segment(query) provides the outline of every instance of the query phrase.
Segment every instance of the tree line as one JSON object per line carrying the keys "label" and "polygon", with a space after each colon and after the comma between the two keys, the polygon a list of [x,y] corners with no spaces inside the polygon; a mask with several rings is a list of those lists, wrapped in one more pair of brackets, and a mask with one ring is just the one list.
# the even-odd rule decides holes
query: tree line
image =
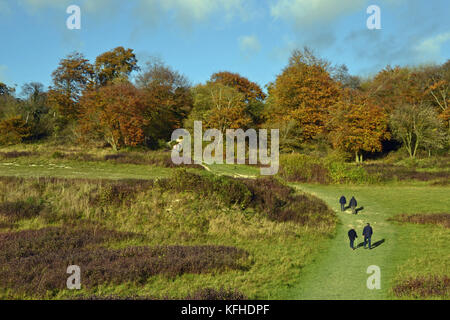
{"label": "tree line", "polygon": [[46,90],[41,83],[33,82],[23,85],[20,93],[0,82],[0,145],[9,145],[49,138],[62,143],[103,143],[116,150],[126,147],[144,146],[155,150],[165,146],[173,130],[181,127],[192,129],[194,121],[201,120],[206,128],[216,128],[223,131],[229,128],[280,128],[280,148],[285,152],[306,151],[321,148],[330,148],[361,162],[364,155],[386,152],[401,145],[413,159],[421,152],[431,154],[447,152],[449,147],[450,125],[450,60],[443,64],[412,67],[386,67],[368,80],[349,74],[346,65],[334,65],[316,55],[308,48],[293,51],[286,66],[274,80],[266,86],[266,92],[256,83],[239,74],[225,71],[215,73],[204,83],[193,86],[186,77],[157,59],[151,59],[141,68],[132,49],[118,47],[98,56],[92,64],[82,53],[73,53],[62,59],[52,74],[52,85]]}

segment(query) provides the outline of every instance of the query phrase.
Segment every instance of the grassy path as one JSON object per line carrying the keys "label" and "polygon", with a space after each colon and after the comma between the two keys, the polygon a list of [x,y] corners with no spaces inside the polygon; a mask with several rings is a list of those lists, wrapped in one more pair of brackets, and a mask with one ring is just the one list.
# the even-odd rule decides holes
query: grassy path
{"label": "grassy path", "polygon": [[[399,266],[407,260],[414,251],[412,247],[408,247],[408,241],[402,241],[402,227],[386,220],[397,213],[436,212],[449,205],[448,201],[433,201],[447,198],[445,194],[449,190],[435,189],[424,186],[333,186],[295,185],[299,189],[311,193],[323,199],[338,213],[339,221],[335,238],[329,240],[328,249],[310,265],[305,268],[298,286],[290,289],[284,296],[288,299],[382,299],[389,298],[389,290]],[[374,229],[372,244],[381,240],[385,241],[373,250],[367,250],[361,247],[354,251],[350,249],[347,234],[348,230],[353,227],[358,233],[356,244],[362,243],[362,229],[368,221]],[[344,194],[349,200],[353,194],[358,201],[358,207],[363,206],[364,210],[360,211],[357,215],[352,215],[350,211],[340,212],[338,201],[339,197]],[[368,277],[367,268],[372,265],[380,266],[381,272],[381,290],[369,290],[366,284]]]}

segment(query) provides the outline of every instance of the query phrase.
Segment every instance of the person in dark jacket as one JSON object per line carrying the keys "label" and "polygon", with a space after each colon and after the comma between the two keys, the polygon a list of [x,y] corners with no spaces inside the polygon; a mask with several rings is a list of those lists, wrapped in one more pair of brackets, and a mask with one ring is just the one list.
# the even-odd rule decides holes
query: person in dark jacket
{"label": "person in dark jacket", "polygon": [[356,214],[357,213],[356,210],[357,202],[354,196],[353,195],[349,203],[349,204],[352,210],[352,214]]}
{"label": "person in dark jacket", "polygon": [[348,235],[350,242],[350,248],[354,250],[355,250],[354,243],[355,239],[357,238],[357,234],[355,230],[353,229],[352,229],[348,231]]}
{"label": "person in dark jacket", "polygon": [[367,242],[370,250],[371,248],[371,239],[373,232],[373,230],[369,223],[367,223],[367,224],[363,230],[364,242],[364,246],[365,250],[366,248]]}
{"label": "person in dark jacket", "polygon": [[340,198],[339,202],[341,206],[341,211],[345,211],[345,205],[347,201],[346,200],[345,196],[344,195]]}

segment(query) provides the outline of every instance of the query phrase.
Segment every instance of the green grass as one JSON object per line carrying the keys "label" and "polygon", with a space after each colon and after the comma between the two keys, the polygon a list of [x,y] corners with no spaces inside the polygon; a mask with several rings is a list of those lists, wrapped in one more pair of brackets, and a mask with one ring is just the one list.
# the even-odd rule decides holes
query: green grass
{"label": "green grass", "polygon": [[[61,226],[73,223],[79,224],[88,223],[119,231],[131,232],[144,235],[144,238],[111,243],[112,247],[125,247],[133,245],[219,245],[232,246],[246,250],[250,255],[250,270],[231,270],[226,272],[195,275],[186,274],[172,278],[161,276],[151,277],[145,284],[125,283],[117,285],[104,285],[91,289],[84,289],[76,293],[63,290],[46,298],[65,298],[75,294],[98,295],[118,295],[123,297],[136,295],[151,296],[161,298],[183,298],[197,289],[209,287],[219,289],[223,287],[238,290],[251,299],[281,299],[283,290],[295,284],[301,273],[304,266],[308,265],[319,252],[327,236],[332,234],[334,227],[308,227],[289,222],[276,222],[269,219],[261,212],[250,209],[243,210],[236,206],[226,206],[215,198],[202,198],[191,192],[170,192],[152,188],[136,193],[135,197],[121,203],[113,203],[107,202],[94,205],[88,200],[102,189],[94,182],[68,180],[40,182],[33,177],[25,180],[14,182],[4,179],[0,181],[0,202],[22,201],[29,198],[42,199],[48,209],[44,213],[32,218],[19,221],[15,227],[0,232],[42,228],[46,226]],[[12,294],[16,298],[37,298],[29,295],[23,296]],[[7,293],[2,292],[0,298],[10,298]]]}
{"label": "green grass", "polygon": [[234,177],[249,178],[254,178],[260,175],[260,169],[255,166],[242,165],[234,164],[235,165],[229,164],[214,164],[210,165],[205,165],[209,170],[215,174],[221,175],[225,175]]}
{"label": "green grass", "polygon": [[[234,246],[248,250],[252,263],[250,270],[198,275],[186,274],[170,280],[162,276],[153,277],[143,285],[128,283],[117,285],[104,285],[90,291],[73,292],[61,291],[53,298],[62,298],[77,294],[118,295],[122,296],[137,295],[182,298],[196,289],[208,287],[218,288],[223,287],[237,289],[252,299],[395,299],[392,290],[393,286],[411,277],[434,275],[450,275],[450,231],[440,226],[404,224],[388,220],[398,214],[435,213],[450,212],[450,186],[431,186],[429,182],[407,181],[368,185],[329,185],[291,184],[301,191],[311,193],[324,200],[338,213],[339,223],[335,233],[332,225],[327,231],[292,224],[270,221],[254,210],[223,206],[217,199],[202,199],[191,193],[163,193],[153,190],[140,194],[132,203],[113,206],[90,206],[89,198],[94,186],[81,182],[72,184],[47,186],[44,191],[34,187],[36,177],[84,178],[93,179],[150,179],[168,177],[174,169],[151,166],[96,161],[92,162],[57,159],[47,155],[0,160],[0,176],[15,176],[28,178],[24,184],[13,187],[0,183],[0,201],[24,200],[33,197],[44,200],[57,214],[50,220],[40,216],[20,221],[13,230],[36,229],[49,225],[60,225],[75,221],[90,221],[111,229],[146,234],[145,240],[115,243],[110,245],[122,247],[133,245],[182,244],[188,245],[209,244]],[[374,229],[373,242],[385,239],[384,243],[372,250],[359,249],[352,251],[349,247],[347,232],[351,226],[358,231],[357,245],[362,241],[361,231],[366,222],[370,222]],[[251,178],[259,176],[259,168],[245,165],[207,165],[213,174]],[[344,194],[349,200],[353,194],[364,209],[356,216],[339,211],[338,198]],[[370,264],[381,267],[381,290],[370,290],[366,288],[367,268]],[[204,174],[208,172],[195,169],[189,169]],[[39,152],[44,152],[46,148],[39,146]],[[433,167],[419,170],[434,171]]]}
{"label": "green grass", "polygon": [[[450,239],[450,231],[439,226],[401,224],[387,220],[397,214],[406,213],[425,213],[448,212],[450,205],[450,187],[432,187],[424,185],[411,186],[403,185],[367,186],[341,186],[297,185],[299,189],[309,192],[323,199],[339,213],[340,222],[336,237],[328,242],[328,249],[321,254],[314,263],[307,267],[296,287],[286,291],[286,297],[294,299],[387,299],[394,298],[391,287],[402,280],[419,275],[450,275],[450,250],[448,246]],[[362,242],[362,229],[366,222],[370,222],[374,230],[373,242],[385,239],[384,243],[372,250],[366,250],[362,248],[352,251],[349,247],[347,232],[352,226],[358,233],[357,244]],[[364,206],[356,217],[349,212],[340,213],[338,199],[343,194],[349,198],[353,195],[358,199],[358,206]],[[381,290],[368,290],[365,282],[369,276],[366,272],[369,265],[378,265],[381,269]]]}
{"label": "green grass", "polygon": [[18,158],[16,159],[4,159],[0,160],[0,176],[41,177],[76,178],[101,179],[111,179],[115,180],[124,179],[151,179],[161,177],[167,177],[172,170],[169,168],[165,168],[146,165],[124,164],[119,164],[108,162],[88,162],[69,160],[34,158]]}

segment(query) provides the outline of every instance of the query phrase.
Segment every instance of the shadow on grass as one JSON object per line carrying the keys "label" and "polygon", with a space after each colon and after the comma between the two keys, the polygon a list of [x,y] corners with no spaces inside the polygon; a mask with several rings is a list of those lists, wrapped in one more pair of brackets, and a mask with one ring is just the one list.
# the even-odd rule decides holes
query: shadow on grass
{"label": "shadow on grass", "polygon": [[376,248],[385,242],[385,239],[383,239],[378,241],[374,243],[373,242],[371,249],[375,249]]}
{"label": "shadow on grass", "polygon": [[360,208],[355,209],[356,214],[359,214],[357,213],[361,211],[364,210],[364,207],[360,207]]}
{"label": "shadow on grass", "polygon": [[[380,240],[376,242],[372,243],[371,248],[372,249],[374,249],[383,244],[383,243],[387,240],[384,239]],[[364,242],[360,242],[357,246],[356,248],[359,248],[364,247]]]}

